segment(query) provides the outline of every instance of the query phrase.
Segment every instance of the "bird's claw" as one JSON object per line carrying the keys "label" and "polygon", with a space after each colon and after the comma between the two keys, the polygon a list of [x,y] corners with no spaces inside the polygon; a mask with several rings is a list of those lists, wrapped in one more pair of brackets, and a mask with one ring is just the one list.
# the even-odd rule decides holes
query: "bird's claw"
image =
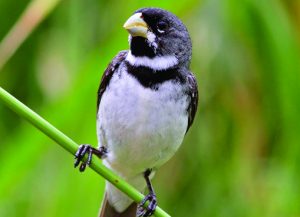
{"label": "bird's claw", "polygon": [[[95,154],[99,157],[101,158],[105,157],[107,153],[107,149],[104,147],[100,147],[100,149],[98,150],[87,144],[82,144],[84,145],[80,145],[75,155],[75,161],[74,166],[75,168],[82,162],[79,168],[80,172],[83,172],[88,164],[88,167],[91,163],[92,159],[92,155]],[[86,153],[88,153],[88,157],[86,161],[83,161],[82,160],[84,157]]]}
{"label": "bird's claw", "polygon": [[[142,201],[138,206],[138,208],[137,217],[147,217],[152,216],[157,206],[157,202],[156,195],[153,193],[149,193]],[[147,201],[149,201],[149,206],[148,204],[147,208],[144,208],[144,206]]]}

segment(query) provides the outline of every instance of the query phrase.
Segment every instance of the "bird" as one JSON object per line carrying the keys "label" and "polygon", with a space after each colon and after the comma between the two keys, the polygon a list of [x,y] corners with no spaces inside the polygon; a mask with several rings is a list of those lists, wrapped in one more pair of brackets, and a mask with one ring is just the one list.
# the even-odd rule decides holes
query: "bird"
{"label": "bird", "polygon": [[[164,9],[150,7],[136,10],[128,19],[123,26],[129,33],[129,50],[121,51],[114,57],[104,72],[98,89],[97,106],[97,125],[98,149],[86,144],[80,145],[75,155],[75,167],[79,166],[79,171],[84,171],[86,166],[90,165],[93,155],[100,157],[105,165],[141,192],[148,188],[148,193],[140,204],[137,204],[110,183],[106,182],[104,199],[100,213],[100,217],[147,217],[154,214],[157,203],[157,198],[151,181],[158,168],[164,164],[175,154],[192,124],[197,110],[198,100],[198,90],[196,78],[190,70],[190,65],[192,54],[192,44],[188,30],[181,20],[174,14]],[[87,161],[82,160],[87,153]],[[147,207],[143,208],[147,202]]]}

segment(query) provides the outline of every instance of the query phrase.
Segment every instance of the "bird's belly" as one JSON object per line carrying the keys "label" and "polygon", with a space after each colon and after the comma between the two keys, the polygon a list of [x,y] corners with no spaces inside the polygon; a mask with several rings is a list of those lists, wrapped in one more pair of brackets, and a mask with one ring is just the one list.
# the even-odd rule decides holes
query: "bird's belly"
{"label": "bird's belly", "polygon": [[125,75],[128,77],[120,79],[116,76],[113,78],[109,87],[105,92],[102,97],[98,113],[98,119],[97,123],[99,144],[107,147],[109,152],[105,163],[114,169],[123,173],[136,174],[145,171],[145,169],[158,167],[164,163],[172,157],[180,145],[186,132],[188,119],[186,111],[187,105],[187,97],[183,93],[179,85],[175,84],[170,81],[166,82],[156,90],[145,88],[129,75]]}

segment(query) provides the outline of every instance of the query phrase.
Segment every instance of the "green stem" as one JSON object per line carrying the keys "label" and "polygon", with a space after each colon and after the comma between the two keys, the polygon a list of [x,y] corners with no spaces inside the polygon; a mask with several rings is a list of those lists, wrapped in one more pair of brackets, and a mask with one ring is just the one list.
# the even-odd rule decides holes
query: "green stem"
{"label": "green stem", "polygon": [[[74,155],[77,150],[78,146],[75,142],[60,131],[36,113],[29,108],[6,91],[0,86],[0,98],[7,106],[29,122],[53,140],[69,152]],[[90,167],[96,172],[110,182],[136,202],[139,203],[145,196],[139,192],[133,187],[125,181],[119,177],[110,170],[103,165],[98,159],[93,159]],[[167,217],[171,216],[161,209],[162,208],[157,207],[154,214],[157,217]]]}

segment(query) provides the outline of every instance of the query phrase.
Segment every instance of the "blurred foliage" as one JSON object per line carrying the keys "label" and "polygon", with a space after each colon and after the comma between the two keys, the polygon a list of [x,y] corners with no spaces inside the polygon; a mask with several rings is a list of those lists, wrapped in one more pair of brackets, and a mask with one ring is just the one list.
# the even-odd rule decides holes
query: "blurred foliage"
{"label": "blurred foliage", "polygon": [[[154,181],[160,205],[173,216],[217,216],[221,217],[256,216],[272,217],[277,216],[293,217],[300,216],[300,99],[299,95],[300,83],[300,2],[284,0],[253,0],[161,1],[157,0],[147,1],[134,0],[120,1],[71,0],[61,2],[56,8],[25,42],[7,64],[0,73],[0,85],[9,91],[79,143],[90,143],[96,145],[95,121],[96,107],[96,93],[101,75],[110,60],[118,51],[128,48],[126,31],[122,30],[122,24],[137,7],[158,6],[174,12],[186,23],[193,41],[193,53],[192,70],[198,78],[200,95],[199,109],[195,122],[177,155],[158,172]],[[73,168],[73,157],[66,152],[0,103],[0,216],[58,216],[96,216],[103,196],[104,180],[89,169],[83,175]],[[4,37],[30,1],[26,0],[19,2],[0,0],[0,38]]]}

